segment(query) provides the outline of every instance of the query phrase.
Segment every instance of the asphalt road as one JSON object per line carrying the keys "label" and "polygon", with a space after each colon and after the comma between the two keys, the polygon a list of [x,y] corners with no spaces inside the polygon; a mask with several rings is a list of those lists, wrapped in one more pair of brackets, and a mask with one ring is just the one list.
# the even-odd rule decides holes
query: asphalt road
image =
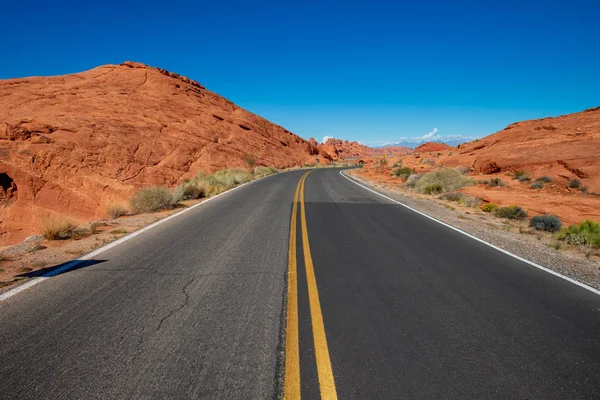
{"label": "asphalt road", "polygon": [[125,399],[143,398],[270,399],[286,394],[288,399],[318,399],[587,399],[600,398],[600,296],[524,263],[354,185],[335,170],[317,170],[305,176],[303,171],[280,174],[246,185],[100,254],[94,261],[47,280],[0,303],[0,399]]}

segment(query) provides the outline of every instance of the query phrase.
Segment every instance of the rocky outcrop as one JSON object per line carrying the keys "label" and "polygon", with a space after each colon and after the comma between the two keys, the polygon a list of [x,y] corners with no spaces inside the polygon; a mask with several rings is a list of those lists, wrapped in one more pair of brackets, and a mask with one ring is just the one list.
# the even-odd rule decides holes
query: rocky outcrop
{"label": "rocky outcrop", "polygon": [[247,160],[251,158],[259,165],[287,167],[331,158],[315,146],[285,129],[239,107],[230,101],[208,90],[201,84],[184,76],[138,63],[127,62],[120,65],[108,65],[72,75],[5,80],[0,82],[0,246],[18,242],[30,235],[38,233],[42,219],[51,214],[64,214],[81,221],[105,218],[105,204],[115,201],[126,201],[137,188],[149,185],[174,185],[202,171],[210,172],[227,167],[248,167]]}

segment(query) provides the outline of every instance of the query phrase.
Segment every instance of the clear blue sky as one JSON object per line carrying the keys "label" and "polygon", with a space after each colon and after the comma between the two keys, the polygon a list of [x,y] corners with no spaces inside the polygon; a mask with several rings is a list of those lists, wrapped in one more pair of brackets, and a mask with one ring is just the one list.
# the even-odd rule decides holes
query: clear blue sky
{"label": "clear blue sky", "polygon": [[288,128],[305,138],[329,135],[376,145],[424,135],[438,128],[434,136],[446,140],[454,136],[479,137],[494,132],[514,121],[572,112],[600,105],[600,1],[540,1],[532,0],[510,1],[324,1],[208,1],[186,2],[167,1],[79,2],[5,0],[2,5],[0,78],[63,74],[85,70],[98,65],[134,60],[157,66],[191,77],[243,107]]}

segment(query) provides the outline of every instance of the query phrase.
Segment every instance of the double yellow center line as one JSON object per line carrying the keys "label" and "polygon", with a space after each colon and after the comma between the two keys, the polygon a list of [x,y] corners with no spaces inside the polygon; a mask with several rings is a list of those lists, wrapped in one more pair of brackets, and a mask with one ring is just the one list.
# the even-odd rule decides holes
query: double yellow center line
{"label": "double yellow center line", "polygon": [[296,232],[297,228],[298,200],[300,201],[302,242],[308,289],[308,294],[317,369],[321,398],[325,400],[336,400],[337,396],[328,348],[312,258],[310,250],[306,220],[306,210],[304,202],[304,188],[306,177],[313,171],[309,171],[302,176],[297,185],[295,193],[291,219],[288,265],[288,286],[287,309],[286,344],[285,378],[284,383],[284,400],[297,400],[301,399],[301,393],[298,321],[298,298],[296,246],[297,240]]}

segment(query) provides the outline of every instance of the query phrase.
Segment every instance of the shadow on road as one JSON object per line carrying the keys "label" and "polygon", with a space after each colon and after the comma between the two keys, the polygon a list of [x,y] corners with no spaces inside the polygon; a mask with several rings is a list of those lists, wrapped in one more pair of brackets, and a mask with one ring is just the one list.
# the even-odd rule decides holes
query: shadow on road
{"label": "shadow on road", "polygon": [[[16,275],[16,277],[25,278],[32,278],[44,276],[56,276],[68,272],[88,267],[97,264],[105,262],[107,260],[75,260],[56,265],[29,272]],[[60,270],[65,267],[68,267],[63,270]]]}

